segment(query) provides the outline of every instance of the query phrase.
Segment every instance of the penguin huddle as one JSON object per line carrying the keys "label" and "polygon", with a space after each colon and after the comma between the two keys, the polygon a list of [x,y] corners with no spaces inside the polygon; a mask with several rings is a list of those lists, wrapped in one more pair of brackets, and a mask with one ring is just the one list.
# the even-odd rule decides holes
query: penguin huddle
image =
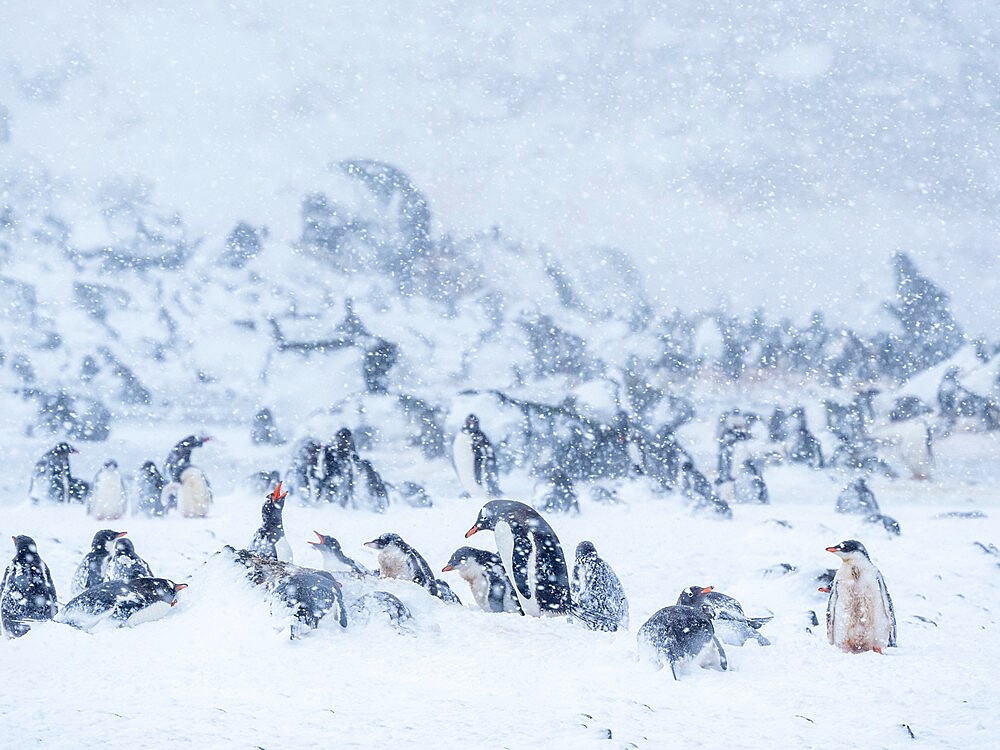
{"label": "penguin huddle", "polygon": [[162,616],[177,603],[176,595],[188,585],[154,577],[148,566],[136,553],[130,541],[123,538],[126,533],[105,529],[96,533],[88,551],[74,573],[71,588],[72,598],[60,609],[50,570],[41,557],[34,539],[23,535],[14,537],[15,555],[5,571],[0,589],[0,628],[7,637],[20,637],[30,632],[32,624],[53,620],[85,630],[91,630],[106,622],[116,627],[139,624]]}
{"label": "penguin huddle", "polygon": [[286,478],[293,492],[305,503],[330,503],[344,508],[369,510],[378,513],[386,512],[389,504],[388,487],[371,462],[359,456],[352,431],[345,427],[338,430],[331,444],[325,445],[311,438],[304,439],[296,451],[291,468],[286,474]]}

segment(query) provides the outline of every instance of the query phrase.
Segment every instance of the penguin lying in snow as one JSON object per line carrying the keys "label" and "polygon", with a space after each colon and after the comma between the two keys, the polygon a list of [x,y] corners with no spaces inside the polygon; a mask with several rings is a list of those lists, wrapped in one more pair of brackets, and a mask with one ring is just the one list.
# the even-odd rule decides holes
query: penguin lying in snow
{"label": "penguin lying in snow", "polygon": [[447,585],[443,588],[435,578],[426,560],[396,533],[385,533],[371,541],[366,542],[364,546],[379,550],[378,558],[382,577],[411,581],[424,588],[434,596],[445,601],[457,601],[457,598]]}
{"label": "penguin lying in snow", "polygon": [[248,545],[247,550],[253,554],[266,558],[270,558],[284,562],[292,562],[292,551],[284,532],[282,513],[287,492],[282,493],[282,483],[278,482],[273,492],[268,495],[261,508],[262,524]]}
{"label": "penguin lying in snow", "polygon": [[319,540],[308,542],[321,554],[324,569],[334,574],[345,573],[361,578],[376,576],[376,573],[352,559],[343,552],[340,542],[334,537],[314,531]]}
{"label": "penguin lying in snow", "polygon": [[124,482],[115,459],[108,459],[96,474],[87,501],[87,515],[91,516],[98,520],[114,520],[124,516],[127,506],[127,498]]}
{"label": "penguin lying in snow", "polygon": [[474,599],[483,611],[497,613],[506,612],[523,614],[513,587],[504,570],[502,561],[498,555],[480,549],[464,546],[455,551],[446,565],[442,568],[442,572],[456,571],[470,586]]}
{"label": "penguin lying in snow", "polygon": [[377,617],[387,618],[390,624],[398,628],[413,618],[412,614],[405,604],[397,597],[385,591],[374,591],[365,594],[357,599],[350,605],[351,617],[352,621],[368,622]]}
{"label": "penguin lying in snow", "polygon": [[60,442],[38,459],[34,465],[29,488],[29,496],[34,504],[47,501],[63,503],[77,502],[81,503],[85,502],[90,491],[90,484],[71,475],[68,455],[79,452],[68,443]]}
{"label": "penguin lying in snow", "polygon": [[15,556],[7,567],[0,585],[0,625],[3,633],[10,637],[21,637],[31,629],[29,623],[51,620],[58,611],[57,597],[50,571],[38,553],[36,544],[32,538],[21,535],[12,537],[15,548]]}
{"label": "penguin lying in snow", "polygon": [[149,566],[135,551],[133,543],[128,538],[119,538],[114,542],[113,551],[107,561],[104,574],[104,581],[129,581],[139,578],[154,578]]}
{"label": "penguin lying in snow", "polygon": [[499,485],[497,464],[494,450],[488,438],[480,428],[479,418],[474,414],[469,414],[453,442],[452,451],[453,463],[460,482],[465,492],[474,497],[497,497],[502,494]]}
{"label": "penguin lying in snow", "polygon": [[538,512],[523,503],[510,500],[493,500],[483,505],[475,523],[466,534],[466,539],[481,530],[494,530],[498,552],[506,573],[514,585],[524,615],[537,617],[567,615],[571,608],[568,573],[564,554],[556,534]]}
{"label": "penguin lying in snow", "polygon": [[769,641],[757,631],[773,617],[747,618],[739,602],[735,599],[719,592],[715,592],[712,587],[691,586],[680,594],[676,604],[688,606],[701,610],[704,604],[709,604],[715,634],[724,644],[742,646],[748,639],[753,638],[762,646],[770,645]]}
{"label": "penguin lying in snow", "polygon": [[119,532],[108,529],[97,531],[93,538],[90,551],[86,554],[74,573],[71,585],[71,595],[75,596],[85,590],[103,582],[105,569],[115,541],[125,536],[127,532]]}
{"label": "penguin lying in snow", "polygon": [[855,540],[847,540],[825,549],[841,558],[842,563],[833,580],[827,610],[827,631],[829,642],[846,651],[855,653],[870,651],[881,653],[885,647],[896,647],[896,621],[892,601],[881,573],[872,562],[864,545]]}
{"label": "penguin lying in snow", "polygon": [[711,666],[722,671],[727,670],[728,664],[724,649],[715,635],[712,620],[704,611],[683,605],[675,605],[662,608],[649,618],[638,631],[637,640],[640,656],[649,659],[661,669],[665,662],[669,664],[675,680],[679,680],[679,667],[688,661],[697,660],[701,666]]}
{"label": "penguin lying in snow", "polygon": [[574,606],[574,614],[591,629],[608,631],[627,630],[629,618],[628,601],[620,581],[610,566],[599,556],[593,543],[586,541],[581,541],[576,548],[575,562],[571,583],[571,595]]}
{"label": "penguin lying in snow", "polygon": [[87,589],[68,602],[57,617],[57,621],[89,632],[106,623],[114,627],[132,626],[157,619],[168,613],[177,603],[177,593],[189,586],[184,583],[175,583],[167,579],[151,577],[143,577],[128,581],[109,581]]}

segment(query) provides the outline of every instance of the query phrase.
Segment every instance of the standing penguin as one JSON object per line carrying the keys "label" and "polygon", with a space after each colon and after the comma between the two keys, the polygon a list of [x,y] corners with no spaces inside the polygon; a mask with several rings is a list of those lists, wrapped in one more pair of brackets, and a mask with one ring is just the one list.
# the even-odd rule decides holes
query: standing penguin
{"label": "standing penguin", "polygon": [[[711,616],[716,636],[726,644],[741,646],[750,638],[754,638],[763,647],[771,643],[757,631],[764,624],[770,621],[772,617],[747,618],[739,602],[734,598],[713,590],[713,587],[692,586],[682,591],[676,603],[704,611]],[[705,604],[710,606],[710,610],[702,610]]]}
{"label": "standing penguin", "polygon": [[136,497],[135,512],[148,516],[154,517],[163,516],[167,510],[167,504],[164,494],[164,488],[168,484],[153,461],[146,461],[141,465],[136,481]]}
{"label": "standing penguin", "polygon": [[811,468],[818,469],[823,467],[824,463],[821,446],[818,440],[808,428],[804,407],[795,407],[788,418],[795,424],[790,431],[786,449],[789,460],[795,463],[802,463],[807,465]]}
{"label": "standing penguin", "polygon": [[499,485],[497,464],[494,450],[488,438],[480,428],[479,418],[473,414],[469,414],[453,442],[453,461],[460,482],[465,492],[474,497],[498,497],[502,494]]}
{"label": "standing penguin", "polygon": [[184,518],[203,518],[207,516],[213,499],[210,485],[202,470],[194,466],[189,466],[181,472],[180,481],[175,487],[177,506]]}
{"label": "standing penguin", "polygon": [[494,500],[485,504],[480,511],[476,522],[466,534],[466,539],[481,530],[494,530],[498,550],[506,573],[513,583],[524,614],[537,617],[542,615],[555,616],[568,614],[571,606],[567,565],[558,537],[541,515],[529,506],[513,500]]}
{"label": "standing penguin", "polygon": [[504,570],[502,561],[497,554],[466,546],[455,551],[446,565],[442,568],[442,572],[456,571],[469,584],[475,600],[482,610],[495,613],[506,612],[523,614],[514,589]]}
{"label": "standing penguin", "polygon": [[343,551],[340,542],[334,537],[314,531],[319,541],[309,541],[322,556],[324,569],[332,573],[346,573],[360,578],[373,577],[375,573],[346,555]]}
{"label": "standing penguin", "polygon": [[725,672],[728,664],[724,649],[715,635],[711,618],[702,610],[682,605],[675,605],[662,608],[649,618],[638,631],[637,638],[640,654],[654,662],[659,667],[664,666],[664,661],[668,662],[675,680],[679,680],[678,667],[688,661],[697,659],[701,666],[711,666]]}
{"label": "standing penguin", "polygon": [[681,467],[681,494],[693,504],[693,508],[697,512],[709,510],[725,518],[732,518],[732,510],[726,501],[720,497],[706,477],[695,466],[692,460],[685,460]]}
{"label": "standing penguin", "polygon": [[114,541],[125,536],[127,532],[119,532],[108,529],[103,529],[94,534],[90,551],[86,554],[74,573],[71,585],[71,595],[75,596],[85,590],[99,584],[103,581],[106,567]]}
{"label": "standing penguin", "polygon": [[769,493],[760,468],[761,460],[757,458],[748,458],[739,465],[734,482],[734,499],[736,503],[769,504]]}
{"label": "standing penguin", "polygon": [[114,520],[124,516],[127,506],[127,499],[124,483],[117,462],[113,459],[106,460],[95,476],[87,502],[87,514],[98,520]]}
{"label": "standing penguin", "polygon": [[842,564],[831,585],[827,611],[827,631],[829,642],[845,651],[857,653],[867,651],[882,652],[885,647],[896,647],[896,622],[893,605],[885,583],[879,570],[872,562],[864,545],[855,540],[847,540],[825,549],[841,558]]}
{"label": "standing penguin", "polygon": [[0,623],[3,633],[11,637],[21,637],[31,629],[29,623],[51,620],[58,611],[57,596],[49,569],[39,555],[34,540],[27,536],[21,535],[12,538],[15,546],[15,556],[5,571],[0,590]]}
{"label": "standing penguin", "polygon": [[571,583],[571,594],[574,607],[574,614],[593,630],[614,631],[628,629],[629,613],[628,602],[622,584],[610,566],[599,556],[593,543],[582,540],[576,548],[575,561]]}
{"label": "standing penguin", "polygon": [[388,508],[388,492],[384,482],[371,463],[358,455],[353,435],[350,429],[344,427],[337,432],[332,449],[325,449],[322,461],[324,468],[324,483],[322,493],[323,497],[344,507],[362,508],[381,513]]}
{"label": "standing penguin", "polygon": [[104,581],[130,581],[140,578],[150,578],[154,577],[148,564],[136,553],[133,543],[128,538],[118,538],[114,543],[113,551],[107,561],[104,573]]}
{"label": "standing penguin", "polygon": [[397,533],[385,533],[371,541],[366,542],[364,546],[379,550],[378,557],[381,577],[410,581],[426,589],[434,596],[439,596],[437,583],[429,565],[416,549],[405,542]]}
{"label": "standing penguin", "polygon": [[295,451],[291,465],[286,473],[286,482],[292,494],[296,496],[301,504],[307,504],[319,501],[324,480],[324,470],[325,448],[317,440],[307,437],[301,441]]}
{"label": "standing penguin", "polygon": [[34,465],[29,488],[29,496],[34,504],[45,501],[64,503],[77,502],[84,503],[90,490],[89,484],[84,480],[74,478],[70,472],[69,455],[78,451],[66,442],[60,442],[44,454]]}
{"label": "standing penguin", "polygon": [[246,548],[249,552],[260,557],[286,562],[292,562],[292,550],[283,530],[283,508],[287,492],[282,493],[282,483],[279,482],[273,492],[266,497],[261,510],[262,524]]}
{"label": "standing penguin", "polygon": [[181,440],[172,448],[164,462],[164,468],[163,472],[165,479],[169,482],[180,482],[183,471],[191,465],[191,454],[194,449],[202,446],[211,439],[207,436],[201,436],[189,435]]}

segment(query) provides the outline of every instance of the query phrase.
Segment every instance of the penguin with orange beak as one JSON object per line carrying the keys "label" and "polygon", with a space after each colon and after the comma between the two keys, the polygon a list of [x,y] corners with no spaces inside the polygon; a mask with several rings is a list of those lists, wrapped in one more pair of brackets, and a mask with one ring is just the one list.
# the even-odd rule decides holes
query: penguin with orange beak
{"label": "penguin with orange beak", "polygon": [[676,604],[690,606],[701,610],[705,604],[711,605],[708,610],[703,610],[711,613],[715,633],[724,644],[742,646],[749,638],[754,638],[762,646],[770,645],[769,641],[758,632],[759,628],[772,619],[772,617],[749,618],[745,616],[743,609],[738,600],[720,592],[714,591],[713,587],[691,586],[681,592]]}
{"label": "penguin with orange beak", "polygon": [[292,550],[283,530],[283,508],[287,492],[282,492],[282,483],[278,482],[274,491],[267,496],[262,506],[262,525],[257,531],[247,547],[248,551],[261,557],[287,562],[292,562]]}
{"label": "penguin with orange beak", "polygon": [[178,583],[162,578],[145,577],[127,581],[110,581],[91,587],[70,600],[56,617],[56,621],[90,632],[105,623],[111,627],[132,626],[157,619],[166,615],[177,602],[177,593],[189,586],[184,583]]}
{"label": "penguin with orange beak", "polygon": [[557,536],[542,516],[530,506],[514,500],[491,500],[483,506],[475,523],[466,534],[467,538],[482,530],[493,530],[497,547],[505,572],[512,582],[523,613],[529,616],[566,616],[572,608],[568,570],[564,554]]}
{"label": "penguin with orange beak", "polygon": [[847,540],[825,549],[841,558],[842,563],[831,584],[827,612],[827,630],[829,642],[848,652],[858,653],[868,651],[882,652],[885,647],[896,647],[896,620],[892,601],[881,573],[873,563],[864,545],[856,540]]}

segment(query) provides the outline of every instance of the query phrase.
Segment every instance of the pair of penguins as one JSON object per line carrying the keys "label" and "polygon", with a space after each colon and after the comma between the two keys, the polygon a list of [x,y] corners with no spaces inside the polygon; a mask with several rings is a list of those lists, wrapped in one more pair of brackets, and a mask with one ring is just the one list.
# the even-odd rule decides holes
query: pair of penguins
{"label": "pair of penguins", "polygon": [[294,465],[289,473],[295,491],[304,493],[307,498],[315,502],[328,502],[352,509],[364,508],[379,513],[385,512],[389,504],[388,488],[369,460],[359,457],[353,434],[347,427],[338,430],[331,445],[325,445],[308,438],[300,445]]}
{"label": "pair of penguins", "polygon": [[[5,571],[0,590],[0,628],[7,637],[21,637],[30,631],[32,623],[54,620],[89,631],[104,621],[118,626],[132,625],[161,616],[165,610],[177,604],[177,593],[188,585],[154,577],[147,564],[136,555],[130,542],[122,538],[125,532],[102,530],[95,534],[92,546],[75,573],[72,586],[73,597],[60,611],[56,592],[49,568],[41,558],[34,540],[26,535],[14,536],[15,556]],[[116,548],[113,555],[110,548],[114,544]]]}
{"label": "pair of penguins", "polygon": [[[71,445],[62,441],[45,453],[34,465],[28,494],[34,503],[45,501],[68,503],[77,502],[86,504],[87,514],[98,520],[113,520],[124,516],[128,505],[125,484],[116,461],[110,458],[97,473],[92,483],[72,476],[68,456],[79,452]],[[205,517],[212,502],[211,489],[203,472],[191,463],[191,451],[209,441],[209,437],[189,435],[178,442],[170,451],[164,463],[164,471],[162,475],[153,461],[146,461],[140,469],[137,481],[137,499],[135,511],[150,516],[163,516],[170,508],[178,507],[184,517]]]}

